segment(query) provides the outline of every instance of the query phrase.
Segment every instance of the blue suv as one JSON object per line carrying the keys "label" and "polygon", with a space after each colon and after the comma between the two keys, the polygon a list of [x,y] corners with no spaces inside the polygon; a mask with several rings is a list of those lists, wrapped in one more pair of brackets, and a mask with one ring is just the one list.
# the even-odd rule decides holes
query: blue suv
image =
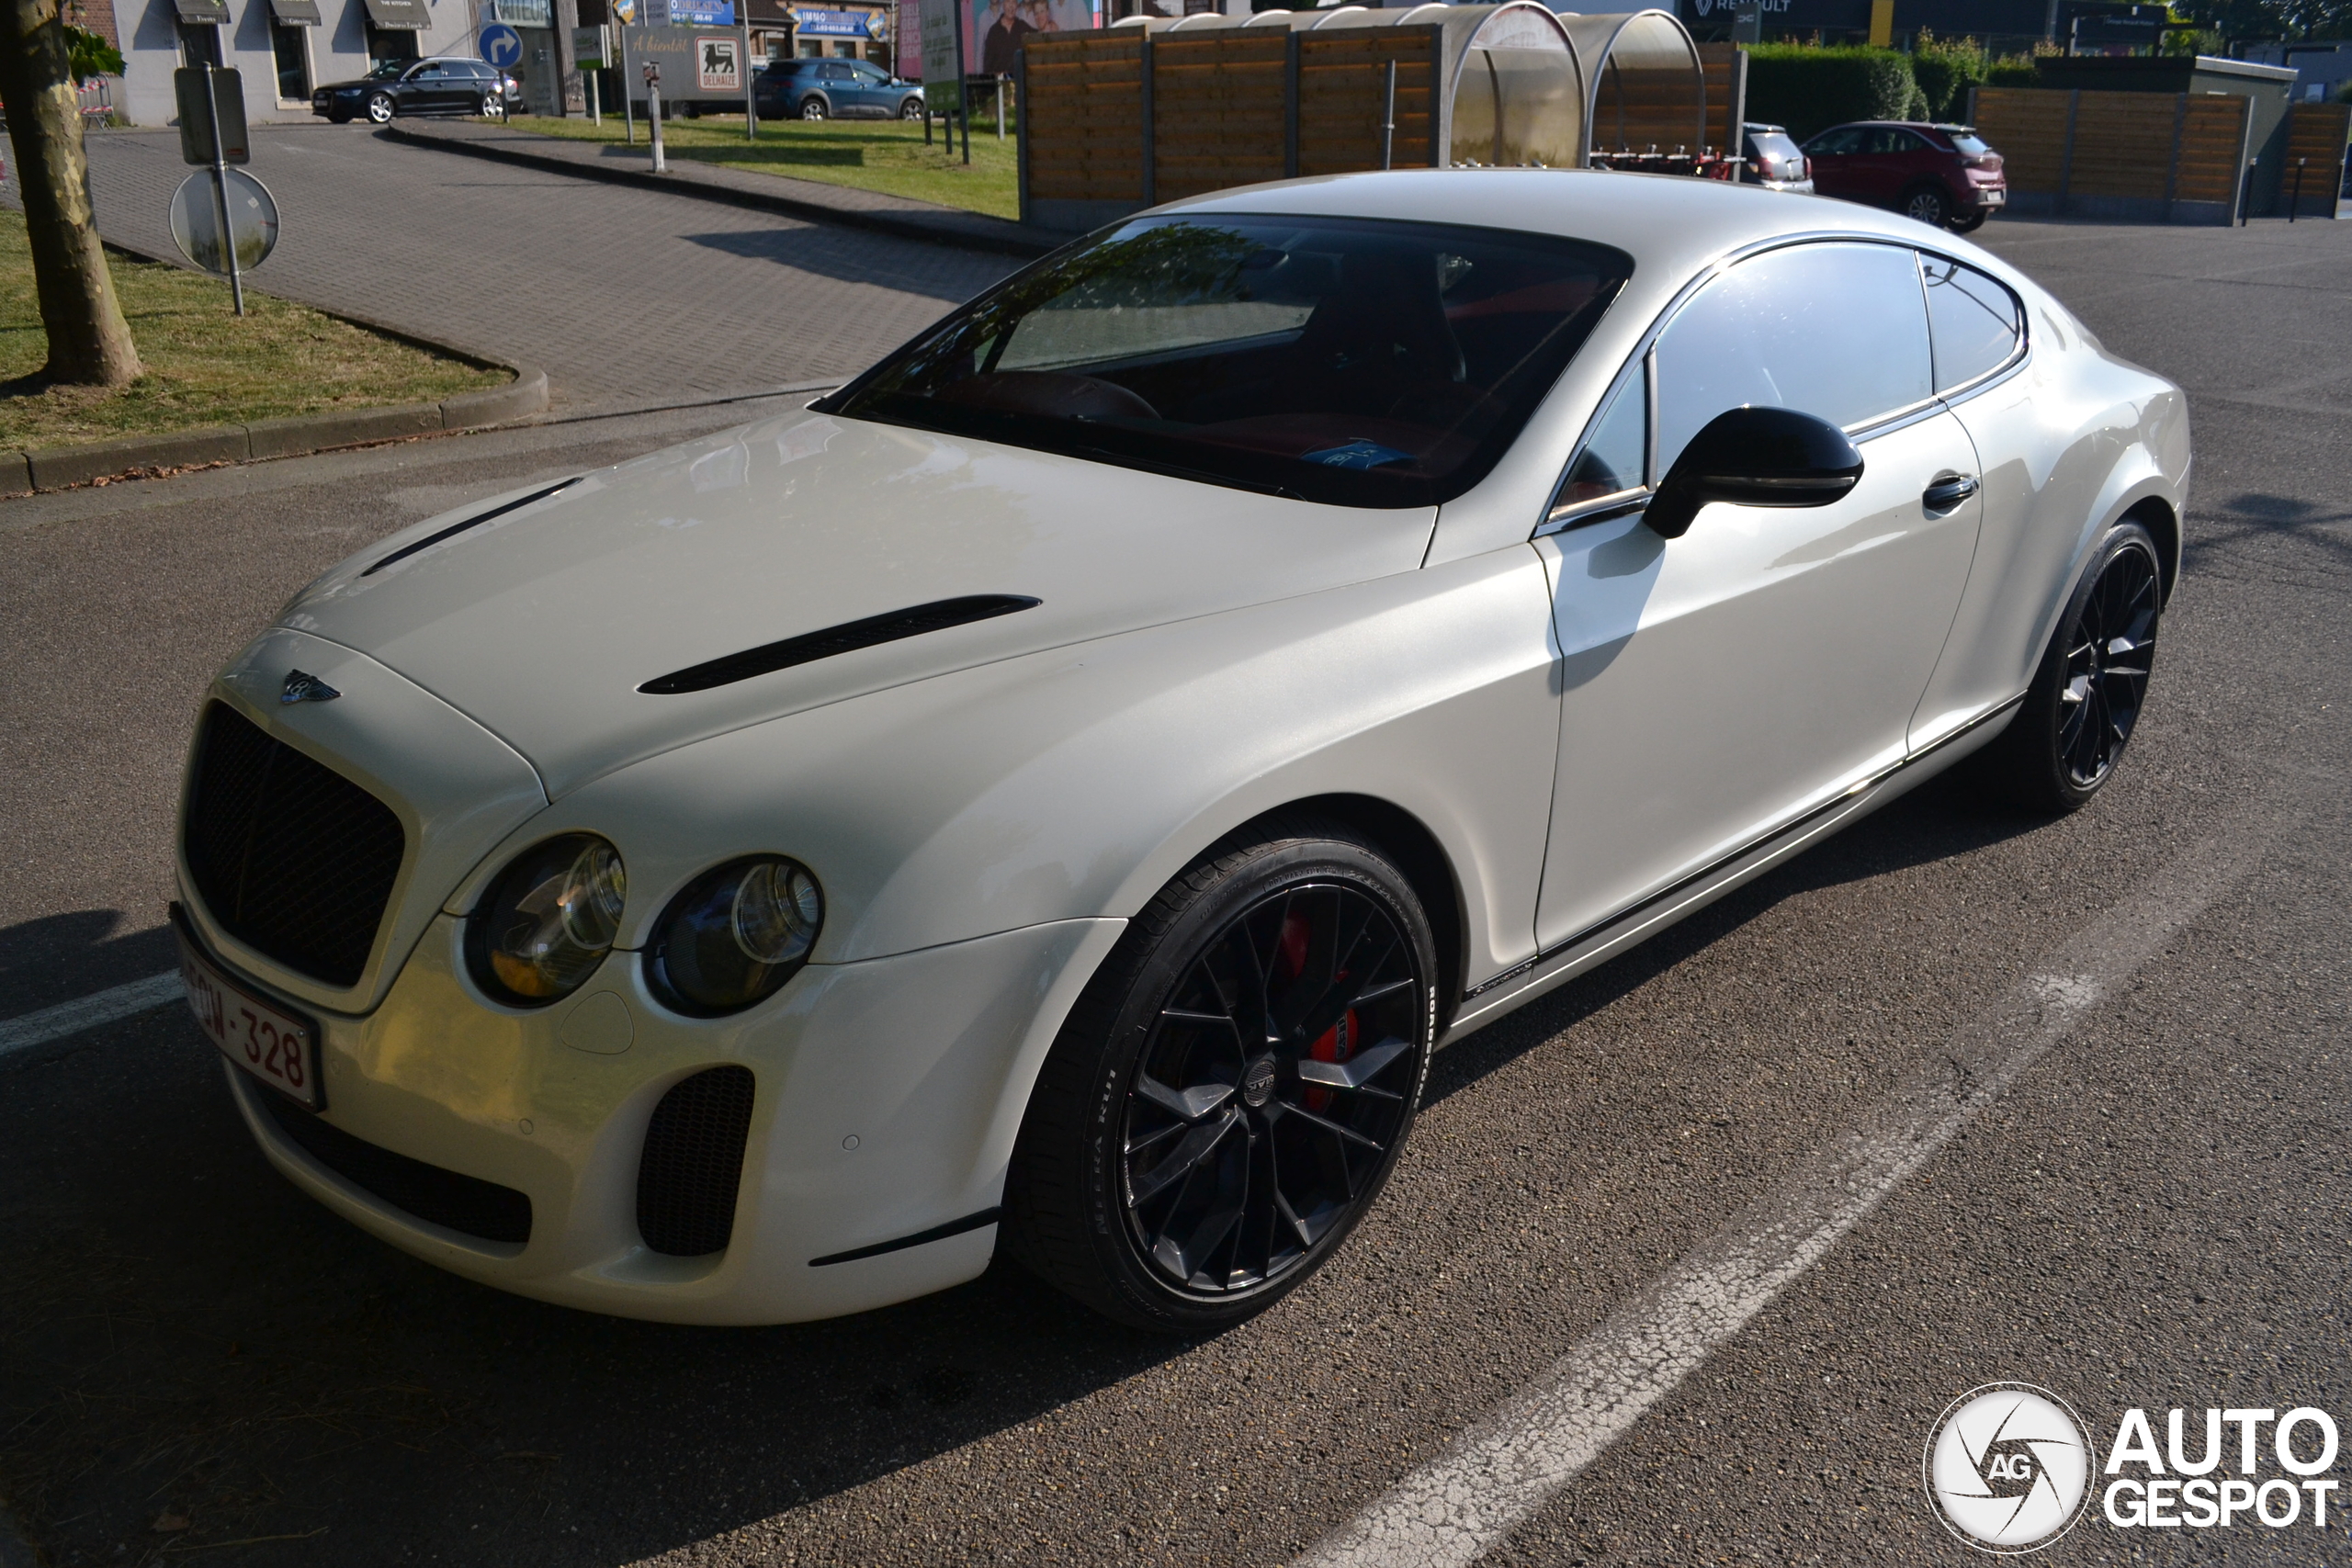
{"label": "blue suv", "polygon": [[753,77],[753,101],[762,118],[795,118],[820,121],[830,118],[919,119],[923,112],[922,86],[890,76],[878,67],[854,60],[802,58],[772,62]]}

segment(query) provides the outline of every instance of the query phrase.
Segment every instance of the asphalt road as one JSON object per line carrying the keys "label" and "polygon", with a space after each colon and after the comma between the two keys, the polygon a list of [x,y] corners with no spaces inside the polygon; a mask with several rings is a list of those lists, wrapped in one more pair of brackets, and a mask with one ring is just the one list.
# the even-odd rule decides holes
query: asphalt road
{"label": "asphalt road", "polygon": [[[2352,1419],[2352,1271],[2346,691],[2352,688],[2351,230],[2326,223],[2165,231],[2001,221],[1985,237],[2058,289],[2109,344],[2190,388],[2199,451],[2186,581],[2168,617],[2152,703],[2123,772],[2090,810],[2053,823],[1988,811],[1956,783],[1929,786],[1626,957],[1440,1055],[1421,1122],[1380,1206],[1326,1272],[1251,1325],[1197,1345],[1151,1339],[1099,1323],[1010,1268],[947,1295],[828,1325],[724,1332],[622,1323],[533,1304],[460,1282],[370,1241],[294,1193],[250,1147],[195,1028],[170,1008],[0,1059],[0,1491],[56,1562],[548,1564],[1283,1563],[1325,1538],[1550,1369],[1862,1125],[1891,1093],[2017,1047],[1977,1113],[1487,1554],[1489,1563],[1975,1562],[1926,1510],[1920,1446],[1946,1404],[1978,1383],[2021,1379],[2064,1394],[2103,1448],[2126,1407],[2171,1408],[2319,1406]],[[0,708],[0,1021],[164,969],[170,817],[178,762],[201,683],[295,586],[340,555],[444,503],[678,438],[707,413],[452,439],[0,503],[0,622],[11,634]],[[2341,1502],[2326,1528],[2120,1530],[2093,1516],[2045,1555],[2049,1562],[2340,1562],[2352,1555]]]}
{"label": "asphalt road", "polygon": [[[546,367],[557,410],[633,407],[799,385],[850,374],[1018,265],[1013,260],[740,209],[716,203],[524,169],[377,138],[368,127],[318,124],[253,128],[251,173],[271,189],[283,217],[278,249],[251,278],[251,287],[465,348]],[[105,237],[157,256],[175,256],[167,217],[172,192],[188,175],[175,130],[93,132],[88,141],[96,209]]]}

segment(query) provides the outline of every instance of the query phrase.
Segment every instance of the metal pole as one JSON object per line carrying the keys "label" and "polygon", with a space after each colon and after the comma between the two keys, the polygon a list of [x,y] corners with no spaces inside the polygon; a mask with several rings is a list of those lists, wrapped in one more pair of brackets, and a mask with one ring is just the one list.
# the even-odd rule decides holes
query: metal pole
{"label": "metal pole", "polygon": [[752,44],[746,10],[741,30],[741,58],[739,68],[742,73],[747,127],[747,141],[756,141],[757,116],[752,66]]}
{"label": "metal pole", "polygon": [[1001,73],[995,79],[994,85],[995,106],[995,138],[1001,142],[1005,140],[1006,132],[1004,78]]}
{"label": "metal pole", "polygon": [[2294,222],[2300,209],[2301,188],[2307,158],[2298,157],[2296,165],[2290,208],[2290,223]]}
{"label": "metal pole", "polygon": [[225,178],[226,165],[218,109],[216,69],[209,61],[206,64],[206,109],[210,137],[212,159],[210,166],[219,231],[232,288],[234,314],[241,318],[246,314],[242,288],[241,269],[231,225]]}
{"label": "metal pole", "polygon": [[662,124],[662,107],[659,94],[657,67],[650,65],[646,68],[648,73],[647,97],[652,171],[656,173],[667,173]]}
{"label": "metal pole", "polygon": [[583,72],[590,112],[593,125],[601,127],[601,112],[598,84],[601,73],[601,62],[597,68]]}
{"label": "metal pole", "polygon": [[1382,141],[1382,169],[1386,172],[1393,168],[1393,143],[1396,122],[1396,101],[1397,73],[1397,62],[1393,57],[1386,62],[1385,111]]}
{"label": "metal pole", "polygon": [[628,81],[630,71],[626,41],[626,23],[617,23],[616,27],[616,37],[618,41],[618,52],[620,66],[618,79],[623,90],[623,107],[625,122],[625,140],[629,146],[634,144],[634,125],[632,101],[628,92]]}

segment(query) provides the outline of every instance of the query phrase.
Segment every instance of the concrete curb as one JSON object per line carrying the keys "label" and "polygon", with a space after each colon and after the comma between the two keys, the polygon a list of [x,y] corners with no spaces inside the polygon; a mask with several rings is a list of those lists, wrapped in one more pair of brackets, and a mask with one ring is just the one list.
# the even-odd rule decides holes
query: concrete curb
{"label": "concrete curb", "polygon": [[859,228],[922,243],[990,251],[1027,258],[1041,256],[1076,238],[981,214],[942,209],[937,216],[917,210],[872,209],[830,204],[775,192],[742,188],[703,175],[693,164],[673,164],[667,175],[656,175],[649,168],[577,160],[535,152],[511,144],[441,135],[395,124],[378,129],[374,135],[414,145],[581,178],[653,190],[808,220]]}
{"label": "concrete curb", "polygon": [[549,401],[547,376],[537,367],[515,366],[516,379],[503,387],[454,396],[438,402],[266,420],[210,428],[16,452],[0,450],[0,492],[51,491],[110,478],[192,466],[299,456],[334,448],[403,439],[421,434],[499,424],[543,412]]}

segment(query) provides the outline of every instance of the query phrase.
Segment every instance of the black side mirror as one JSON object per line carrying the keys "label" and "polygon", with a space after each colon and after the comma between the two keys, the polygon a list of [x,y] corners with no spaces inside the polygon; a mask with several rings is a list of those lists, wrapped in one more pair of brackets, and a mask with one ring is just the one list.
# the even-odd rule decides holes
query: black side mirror
{"label": "black side mirror", "polygon": [[1839,429],[1818,417],[1781,408],[1747,406],[1730,410],[1713,420],[1690,440],[1645,512],[1645,522],[1660,537],[1681,537],[1703,505],[1716,501],[1760,506],[1805,507],[1826,505],[1845,496],[1863,474],[1863,458]]}

